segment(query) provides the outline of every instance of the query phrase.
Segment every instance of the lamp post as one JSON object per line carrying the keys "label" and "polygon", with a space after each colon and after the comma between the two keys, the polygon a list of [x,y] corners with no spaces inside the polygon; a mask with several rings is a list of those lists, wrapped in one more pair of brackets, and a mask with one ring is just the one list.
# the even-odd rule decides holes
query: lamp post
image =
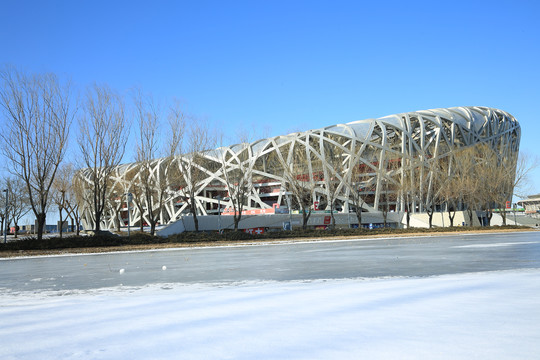
{"label": "lamp post", "polygon": [[221,214],[220,201],[223,199],[225,199],[220,195],[217,196],[213,198],[217,200],[218,200],[218,233],[221,234],[221,221],[220,214]]}
{"label": "lamp post", "polygon": [[7,236],[8,218],[7,214],[8,208],[8,189],[5,189],[2,191],[6,193],[5,200],[5,212],[4,216],[5,218],[4,237],[4,243],[7,243]]}
{"label": "lamp post", "polygon": [[130,204],[132,200],[133,196],[132,193],[127,193],[127,199],[128,217],[128,225],[127,223],[128,231],[128,239],[130,236]]}
{"label": "lamp post", "polygon": [[514,205],[514,210],[513,208],[514,212],[514,222],[515,224],[513,225],[517,225],[516,213],[517,207],[517,203],[512,204]]}
{"label": "lamp post", "polygon": [[290,231],[294,230],[293,229],[292,222],[292,216],[291,199],[291,192],[285,192],[284,195],[286,195],[287,203],[288,203],[289,213],[290,227]]}
{"label": "lamp post", "polygon": [[59,223],[58,227],[59,237],[62,238],[63,223],[62,218],[62,210],[63,208],[61,204],[58,205],[59,214],[60,220],[59,218]]}

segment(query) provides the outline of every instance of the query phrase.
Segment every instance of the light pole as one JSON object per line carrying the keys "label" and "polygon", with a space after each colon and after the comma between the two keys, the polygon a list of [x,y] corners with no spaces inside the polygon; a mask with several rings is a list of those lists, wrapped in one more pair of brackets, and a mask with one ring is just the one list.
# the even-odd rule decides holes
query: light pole
{"label": "light pole", "polygon": [[513,208],[514,212],[514,220],[516,226],[517,224],[516,213],[517,207],[517,203],[512,204],[514,205],[514,210]]}
{"label": "light pole", "polygon": [[62,210],[63,208],[61,204],[58,205],[59,215],[60,218],[58,231],[59,233],[59,237],[62,238],[63,223],[62,218]]}
{"label": "light pole", "polygon": [[217,199],[218,201],[218,233],[221,234],[221,223],[220,212],[221,214],[220,202],[223,198],[224,199],[220,194],[213,199]]}
{"label": "light pole", "polygon": [[130,236],[130,204],[132,200],[133,196],[132,193],[127,193],[127,199],[128,217],[128,225],[127,223],[128,231],[128,239]]}
{"label": "light pole", "polygon": [[286,195],[287,203],[288,203],[290,223],[290,231],[294,230],[293,229],[292,222],[292,216],[291,199],[291,193],[289,192],[287,192],[283,195]]}
{"label": "light pole", "polygon": [[4,243],[7,243],[7,236],[8,218],[8,189],[5,189],[2,191],[6,193],[5,200],[5,211],[4,216],[5,220],[4,233]]}

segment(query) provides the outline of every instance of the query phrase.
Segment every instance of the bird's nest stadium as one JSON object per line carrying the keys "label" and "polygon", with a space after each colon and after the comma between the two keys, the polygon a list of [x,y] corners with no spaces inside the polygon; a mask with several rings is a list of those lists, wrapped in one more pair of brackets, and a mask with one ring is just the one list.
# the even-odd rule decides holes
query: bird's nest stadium
{"label": "bird's nest stadium", "polygon": [[[310,209],[316,212],[332,209],[337,212],[362,211],[366,213],[379,213],[385,209],[394,212],[404,212],[405,206],[399,184],[411,166],[429,169],[430,163],[444,158],[458,161],[457,150],[483,143],[496,150],[499,156],[516,160],[519,149],[520,127],[515,118],[505,111],[486,107],[455,107],[410,112],[341,124],[259,140],[248,144],[239,144],[204,152],[199,156],[206,160],[197,164],[204,174],[194,190],[197,215],[218,215],[218,211],[223,215],[231,214],[233,207],[230,185],[225,173],[235,170],[249,177],[249,185],[243,206],[247,214],[273,214],[277,210],[286,208],[290,199],[292,210],[302,210],[292,188],[294,182],[309,193]],[[153,210],[159,211],[159,224],[167,224],[189,215],[190,211],[185,196],[178,189],[178,182],[170,181],[162,208]],[[129,193],[138,186],[141,174],[133,173],[138,165],[133,163],[119,166],[114,170],[111,189],[120,188]],[[145,207],[132,206],[130,217],[134,226],[148,222]],[[127,217],[125,207],[119,216],[111,211],[103,217],[105,227],[113,228],[119,217],[125,222]],[[80,204],[83,223],[87,229],[93,227],[92,214],[87,204]],[[165,159],[156,159],[151,164],[152,176],[168,176],[161,169]],[[353,201],[355,191],[362,191],[363,200],[361,205]],[[175,157],[176,162],[189,161],[193,153]],[[411,210],[422,211],[419,206]],[[388,196],[393,191],[395,196]]]}

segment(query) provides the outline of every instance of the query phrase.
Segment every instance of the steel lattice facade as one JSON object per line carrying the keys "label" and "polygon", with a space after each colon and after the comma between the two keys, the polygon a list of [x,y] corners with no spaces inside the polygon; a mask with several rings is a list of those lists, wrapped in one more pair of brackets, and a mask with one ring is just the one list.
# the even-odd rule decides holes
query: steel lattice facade
{"label": "steel lattice facade", "polygon": [[[228,189],[224,174],[225,169],[237,167],[250,174],[253,183],[244,208],[255,213],[286,205],[287,178],[282,165],[295,163],[295,148],[301,148],[308,161],[305,172],[310,174],[305,182],[312,184],[313,201],[323,205],[330,196],[329,191],[336,191],[335,209],[345,212],[351,208],[350,193],[355,188],[347,185],[358,175],[356,169],[363,169],[362,182],[371,186],[362,211],[377,212],[388,199],[383,197],[385,193],[384,184],[399,181],[399,172],[403,173],[406,163],[419,158],[426,163],[441,158],[452,156],[456,150],[482,143],[496,149],[501,156],[516,160],[519,149],[520,126],[513,116],[501,110],[485,107],[456,107],[444,109],[435,109],[397,114],[375,119],[368,119],[265,139],[249,144],[224,147],[201,154],[212,165],[205,169],[206,177],[197,184],[196,201],[199,215],[217,214],[218,201],[215,195],[226,195]],[[166,224],[174,221],[184,214],[189,214],[187,203],[183,202],[179,192],[171,185],[164,205],[160,210],[160,224]],[[128,191],[137,186],[139,174],[125,176],[136,169],[137,163],[120,165],[114,172],[113,187],[119,184]],[[131,215],[133,225],[149,222],[137,207],[133,207]],[[92,227],[92,216],[89,208],[81,204],[83,222],[88,229]],[[160,169],[165,159],[157,159],[151,163],[152,176],[165,176]],[[393,211],[404,211],[404,206],[399,196],[394,196],[391,206]],[[105,217],[106,227],[113,227],[114,214],[110,213]],[[398,168],[389,170],[387,158],[397,160]],[[221,201],[221,212],[226,211],[231,205],[230,201]],[[323,181],[330,178],[335,180],[336,188],[330,190],[328,181]],[[271,166],[279,159],[280,166]],[[176,161],[185,161],[181,155]]]}

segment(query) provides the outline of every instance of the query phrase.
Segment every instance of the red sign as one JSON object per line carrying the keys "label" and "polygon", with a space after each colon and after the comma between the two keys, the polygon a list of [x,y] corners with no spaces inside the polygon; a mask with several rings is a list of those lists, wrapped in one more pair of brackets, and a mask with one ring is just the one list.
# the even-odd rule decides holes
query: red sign
{"label": "red sign", "polygon": [[510,201],[506,201],[506,209],[510,209],[511,207],[511,202]]}
{"label": "red sign", "polygon": [[264,233],[264,228],[262,227],[258,227],[256,228],[252,228],[244,229],[244,232],[255,235],[259,235]]}
{"label": "red sign", "polygon": [[325,225],[329,225],[331,222],[331,216],[324,216],[324,223]]}
{"label": "red sign", "polygon": [[[269,208],[271,209],[258,209],[244,210],[242,211],[242,215],[257,215],[268,214],[272,214],[276,213],[274,208]],[[235,215],[234,209],[230,208],[225,208],[221,213],[221,215]]]}
{"label": "red sign", "polygon": [[319,201],[314,201],[313,206],[315,211],[318,211],[319,209]]}

